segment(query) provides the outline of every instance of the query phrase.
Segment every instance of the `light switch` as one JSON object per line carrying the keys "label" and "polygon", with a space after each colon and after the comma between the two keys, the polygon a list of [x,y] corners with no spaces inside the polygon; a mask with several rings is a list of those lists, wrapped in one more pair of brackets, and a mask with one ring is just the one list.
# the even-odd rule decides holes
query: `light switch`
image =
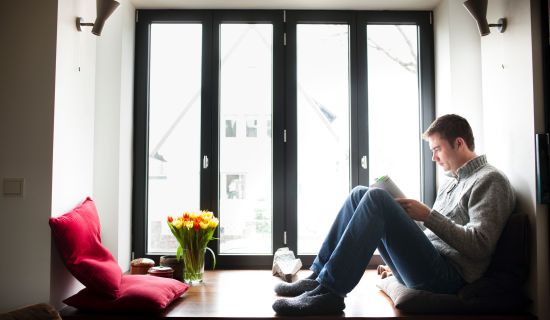
{"label": "light switch", "polygon": [[3,195],[6,196],[10,196],[19,197],[23,196],[24,179],[22,178],[4,178],[3,181]]}

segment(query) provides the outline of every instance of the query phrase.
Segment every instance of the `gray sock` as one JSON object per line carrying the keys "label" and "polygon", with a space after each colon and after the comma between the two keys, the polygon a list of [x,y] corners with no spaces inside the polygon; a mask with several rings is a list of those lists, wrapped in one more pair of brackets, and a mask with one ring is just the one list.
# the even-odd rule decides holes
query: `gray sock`
{"label": "gray sock", "polygon": [[283,298],[276,301],[275,302],[272,307],[275,312],[279,315],[319,315],[338,314],[342,312],[345,308],[344,298],[336,294],[330,292],[316,295],[312,295],[311,292],[307,292],[299,296],[291,298]]}
{"label": "gray sock", "polygon": [[274,289],[277,294],[281,296],[285,296],[294,297],[300,295],[305,292],[315,289],[320,284],[315,280],[304,278],[306,279],[299,280],[293,283],[289,283],[283,282],[276,285]]}

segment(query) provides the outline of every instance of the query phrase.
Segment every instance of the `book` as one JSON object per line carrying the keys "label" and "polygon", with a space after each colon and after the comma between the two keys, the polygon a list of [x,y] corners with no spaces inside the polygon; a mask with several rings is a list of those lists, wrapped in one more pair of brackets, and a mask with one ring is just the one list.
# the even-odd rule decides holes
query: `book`
{"label": "book", "polygon": [[374,183],[369,186],[383,189],[387,191],[391,195],[395,198],[405,198],[404,194],[395,183],[388,175],[383,175],[382,177],[376,178]]}

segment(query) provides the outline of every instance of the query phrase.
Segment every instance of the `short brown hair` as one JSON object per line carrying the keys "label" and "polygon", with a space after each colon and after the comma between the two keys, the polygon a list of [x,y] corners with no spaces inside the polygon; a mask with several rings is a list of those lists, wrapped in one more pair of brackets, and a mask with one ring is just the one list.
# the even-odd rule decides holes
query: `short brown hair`
{"label": "short brown hair", "polygon": [[426,141],[430,135],[437,133],[444,139],[448,141],[450,145],[454,148],[454,143],[458,137],[463,138],[470,150],[474,152],[475,146],[473,133],[468,121],[464,118],[455,114],[447,114],[436,119],[422,135]]}

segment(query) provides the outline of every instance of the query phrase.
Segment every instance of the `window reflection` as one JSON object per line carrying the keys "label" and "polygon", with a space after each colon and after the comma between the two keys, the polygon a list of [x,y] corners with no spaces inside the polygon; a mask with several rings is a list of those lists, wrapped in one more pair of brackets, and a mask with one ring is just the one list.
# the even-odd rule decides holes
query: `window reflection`
{"label": "window reflection", "polygon": [[219,147],[219,173],[220,197],[219,201],[220,235],[220,254],[272,254],[272,149],[271,128],[272,110],[272,60],[273,49],[272,45],[273,27],[269,24],[221,24],[220,29],[220,88],[219,107],[220,119],[225,119],[225,129],[220,136]]}

